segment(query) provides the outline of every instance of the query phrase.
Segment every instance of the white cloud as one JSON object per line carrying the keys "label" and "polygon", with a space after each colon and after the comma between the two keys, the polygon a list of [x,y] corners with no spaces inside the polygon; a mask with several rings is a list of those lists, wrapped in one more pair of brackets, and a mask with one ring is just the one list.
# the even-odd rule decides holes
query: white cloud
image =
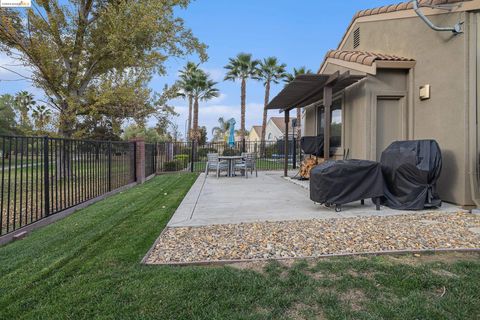
{"label": "white cloud", "polygon": [[209,106],[210,105],[213,104],[217,104],[225,100],[226,100],[227,96],[228,95],[224,93],[220,93],[219,96],[208,101]]}
{"label": "white cloud", "polygon": [[204,71],[209,75],[212,80],[218,82],[223,80],[225,76],[225,70],[222,68],[203,68]]}

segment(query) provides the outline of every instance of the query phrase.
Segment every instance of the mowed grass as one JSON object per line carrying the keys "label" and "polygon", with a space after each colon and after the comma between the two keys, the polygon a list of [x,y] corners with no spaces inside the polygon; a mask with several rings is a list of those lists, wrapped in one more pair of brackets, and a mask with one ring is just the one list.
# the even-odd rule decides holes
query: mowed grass
{"label": "mowed grass", "polygon": [[26,238],[0,248],[0,319],[478,319],[480,315],[480,263],[478,254],[453,254],[411,256],[350,257],[309,261],[255,263],[226,266],[197,266],[185,267],[140,265],[140,261],[158,236],[196,178],[196,174],[169,174],[157,177],[146,183],[93,205],[49,226],[34,232]]}

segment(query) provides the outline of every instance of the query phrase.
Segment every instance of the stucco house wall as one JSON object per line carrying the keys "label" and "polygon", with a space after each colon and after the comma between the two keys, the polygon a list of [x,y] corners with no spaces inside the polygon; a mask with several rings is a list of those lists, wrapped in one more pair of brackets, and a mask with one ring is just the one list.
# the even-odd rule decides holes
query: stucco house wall
{"label": "stucco house wall", "polygon": [[[405,112],[402,121],[405,139],[436,139],[441,147],[443,158],[443,171],[438,185],[440,194],[443,200],[466,206],[473,206],[468,163],[469,154],[469,103],[470,89],[469,67],[471,63],[471,45],[478,46],[478,40],[472,41],[471,29],[478,29],[476,13],[460,12],[438,14],[429,17],[434,23],[444,26],[453,25],[459,21],[465,21],[465,33],[457,35],[447,32],[435,32],[409,10],[404,13],[383,14],[381,19],[368,17],[357,19],[340,45],[338,50],[355,50],[384,53],[416,59],[415,67],[409,70],[377,69],[377,74],[371,74],[359,83],[346,89],[343,95],[344,102],[343,117],[344,130],[343,147],[350,149],[350,157],[375,160],[375,133],[372,129],[375,125],[374,119],[375,101],[372,97],[379,94],[405,94],[404,101]],[[304,113],[305,135],[316,134],[315,116],[315,107],[306,107]],[[431,97],[427,100],[419,100],[419,87],[427,84],[431,85]],[[347,68],[329,63],[323,67],[322,73],[344,72]],[[360,45],[353,49],[353,31],[360,27]]]}

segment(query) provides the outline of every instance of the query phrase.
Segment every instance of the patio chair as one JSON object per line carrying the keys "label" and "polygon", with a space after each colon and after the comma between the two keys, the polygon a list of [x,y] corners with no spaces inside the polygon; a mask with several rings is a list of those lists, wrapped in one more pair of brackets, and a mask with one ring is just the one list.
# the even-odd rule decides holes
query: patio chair
{"label": "patio chair", "polygon": [[250,174],[254,175],[253,174],[253,172],[255,169],[256,177],[258,177],[258,172],[256,164],[256,154],[254,153],[245,153],[241,156],[245,155],[245,160],[247,168],[248,169],[250,169]]}
{"label": "patio chair", "polygon": [[254,168],[256,172],[256,176],[258,177],[258,173],[256,169],[256,165],[255,154],[251,153],[242,153],[243,158],[245,159],[240,162],[235,163],[234,170],[239,169],[244,171],[245,173],[245,177],[248,178],[248,172],[250,169],[250,173],[253,174],[253,172]]}
{"label": "patio chair", "polygon": [[208,153],[207,156],[206,170],[205,172],[207,177],[210,170],[216,170],[216,175],[218,179],[221,172],[219,171],[224,170],[228,172],[228,166],[229,166],[228,162],[224,161],[219,161],[219,154],[217,153]]}

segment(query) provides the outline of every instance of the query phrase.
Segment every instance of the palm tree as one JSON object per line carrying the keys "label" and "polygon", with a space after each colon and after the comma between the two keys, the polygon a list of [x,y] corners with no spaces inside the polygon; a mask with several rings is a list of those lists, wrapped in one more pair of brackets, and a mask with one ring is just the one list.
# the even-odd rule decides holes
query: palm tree
{"label": "palm tree", "polygon": [[181,71],[180,69],[180,80],[176,82],[180,90],[178,96],[188,99],[188,130],[187,139],[189,138],[192,127],[192,120],[193,98],[193,91],[194,81],[193,77],[194,73],[198,71],[198,64],[191,62],[187,62],[187,63]]}
{"label": "palm tree", "polygon": [[214,127],[212,130],[212,136],[213,134],[215,140],[225,139],[227,133],[230,127],[230,123],[229,122],[224,120],[224,117],[219,117],[218,120],[219,126]]}
{"label": "palm tree", "polygon": [[15,102],[16,106],[20,113],[20,123],[24,130],[25,129],[30,126],[30,121],[28,115],[28,113],[31,109],[36,103],[32,94],[26,91],[22,91],[18,93],[17,93],[15,97]]}
{"label": "palm tree", "polygon": [[241,82],[241,114],[240,135],[242,142],[245,138],[245,119],[246,97],[246,82],[248,78],[254,79],[258,79],[257,66],[260,62],[257,60],[252,60],[252,54],[240,53],[234,58],[230,58],[228,64],[224,68],[228,70],[224,80],[233,80],[231,81],[240,80]]}
{"label": "palm tree", "polygon": [[[310,69],[306,69],[306,68],[307,67],[303,66],[299,68],[298,69],[294,68],[292,73],[290,75],[290,73],[286,75],[285,81],[287,84],[293,81],[294,80],[296,76],[306,74],[313,74],[313,73]],[[298,139],[300,139],[301,135],[301,108],[297,108],[296,118],[297,138]]]}
{"label": "palm tree", "polygon": [[219,90],[215,87],[217,83],[209,79],[209,75],[199,68],[192,76],[192,82],[193,86],[192,90],[193,102],[193,122],[192,137],[195,141],[199,142],[200,134],[198,124],[199,101],[206,101],[219,96]]}
{"label": "palm tree", "polygon": [[50,122],[52,113],[50,109],[47,109],[47,107],[43,105],[38,105],[32,112],[32,116],[34,120],[35,127],[41,132],[45,132],[45,128],[49,122]]}
{"label": "palm tree", "polygon": [[280,80],[284,79],[287,74],[285,69],[287,64],[279,64],[277,57],[269,57],[264,59],[260,64],[258,70],[259,77],[264,81],[265,91],[264,105],[262,125],[261,138],[261,152],[263,153],[265,141],[266,128],[267,120],[267,107],[269,100],[270,90],[270,86],[272,82],[278,84]]}

